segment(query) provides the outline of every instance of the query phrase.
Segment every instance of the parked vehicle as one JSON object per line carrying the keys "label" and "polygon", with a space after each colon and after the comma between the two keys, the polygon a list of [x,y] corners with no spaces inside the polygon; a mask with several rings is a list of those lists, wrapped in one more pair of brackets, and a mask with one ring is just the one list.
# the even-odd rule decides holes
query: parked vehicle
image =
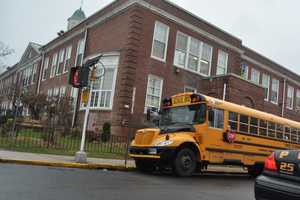
{"label": "parked vehicle", "polygon": [[300,150],[295,150],[289,151],[285,150],[283,151],[276,151],[267,158],[265,162],[265,167],[262,175],[257,178],[255,184],[255,194],[256,200],[300,200]]}

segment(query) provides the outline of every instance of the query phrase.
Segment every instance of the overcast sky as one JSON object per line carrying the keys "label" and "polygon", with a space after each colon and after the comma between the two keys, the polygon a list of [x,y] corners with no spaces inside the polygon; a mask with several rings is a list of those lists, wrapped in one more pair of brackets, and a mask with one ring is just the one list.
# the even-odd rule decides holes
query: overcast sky
{"label": "overcast sky", "polygon": [[[170,0],[173,2],[190,11],[200,17],[228,32],[241,39],[245,45],[286,67],[300,74],[300,1],[296,0],[228,0],[224,1],[218,0]],[[67,20],[80,5],[81,0],[1,0],[0,5],[0,40],[15,49],[15,53],[4,60],[5,63],[11,65],[18,62],[28,43],[31,41],[44,44],[54,38],[59,30],[66,29],[67,24]],[[84,0],[83,9],[88,17],[89,16],[113,0]]]}

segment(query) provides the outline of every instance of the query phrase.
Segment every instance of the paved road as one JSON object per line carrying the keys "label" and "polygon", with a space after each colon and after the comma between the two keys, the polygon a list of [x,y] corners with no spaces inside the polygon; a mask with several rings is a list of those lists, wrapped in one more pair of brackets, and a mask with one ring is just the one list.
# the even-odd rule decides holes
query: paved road
{"label": "paved road", "polygon": [[246,176],[238,175],[229,175],[211,174],[195,176],[188,178],[178,178],[168,175],[146,175],[135,172],[121,172],[115,171],[93,170],[62,169],[45,167],[4,164],[0,164],[0,200],[52,200],[56,199],[71,200],[80,200],[84,199],[91,200],[95,199],[100,200],[124,200],[128,199],[133,200],[164,200],[168,199],[177,200],[247,200],[254,200],[253,193],[253,186],[254,180]]}

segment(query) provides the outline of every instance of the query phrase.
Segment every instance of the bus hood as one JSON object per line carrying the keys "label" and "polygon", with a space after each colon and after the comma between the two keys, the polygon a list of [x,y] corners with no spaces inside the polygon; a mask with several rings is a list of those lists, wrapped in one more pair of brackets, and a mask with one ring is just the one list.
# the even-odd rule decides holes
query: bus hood
{"label": "bus hood", "polygon": [[140,129],[142,130],[138,130],[136,133],[134,141],[135,145],[151,145],[153,141],[160,133],[160,129]]}

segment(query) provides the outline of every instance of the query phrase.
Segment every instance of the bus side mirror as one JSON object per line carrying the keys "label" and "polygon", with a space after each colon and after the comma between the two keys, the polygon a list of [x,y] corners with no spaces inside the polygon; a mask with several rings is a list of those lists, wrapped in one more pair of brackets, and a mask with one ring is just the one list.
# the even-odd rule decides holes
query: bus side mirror
{"label": "bus side mirror", "polygon": [[151,111],[148,107],[146,117],[147,121],[150,121],[151,119]]}

